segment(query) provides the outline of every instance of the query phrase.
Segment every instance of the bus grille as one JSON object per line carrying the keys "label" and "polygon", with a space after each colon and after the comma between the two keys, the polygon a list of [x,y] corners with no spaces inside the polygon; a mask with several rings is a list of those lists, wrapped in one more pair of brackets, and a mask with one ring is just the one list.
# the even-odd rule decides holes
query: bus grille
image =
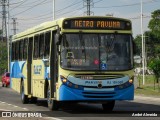
{"label": "bus grille", "polygon": [[94,80],[101,80],[114,79],[120,78],[124,77],[124,75],[118,74],[117,75],[113,74],[114,75],[110,74],[99,75],[85,74],[86,75],[82,74],[84,75],[78,74],[73,77],[75,77],[80,79],[87,78]]}
{"label": "bus grille", "polygon": [[83,96],[87,98],[110,98],[114,97],[116,93],[114,92],[83,92]]}

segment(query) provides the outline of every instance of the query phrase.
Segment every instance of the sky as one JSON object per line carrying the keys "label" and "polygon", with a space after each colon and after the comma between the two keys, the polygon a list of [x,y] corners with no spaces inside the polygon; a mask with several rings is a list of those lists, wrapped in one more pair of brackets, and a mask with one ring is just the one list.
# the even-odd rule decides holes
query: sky
{"label": "sky", "polygon": [[[27,29],[37,25],[41,23],[53,20],[53,0],[9,0],[9,19],[10,17],[9,24],[9,30],[10,28],[9,34],[12,35],[13,33],[13,22],[12,18],[16,18],[17,28],[17,33],[21,32]],[[115,17],[118,17],[130,19],[132,21],[133,35],[134,37],[139,34],[141,34],[141,4],[141,0],[91,0],[91,10],[92,15],[97,16],[106,16],[107,14],[111,14]],[[57,19],[63,17],[84,16],[87,9],[85,0],[55,0],[55,19]],[[143,2],[143,17],[144,15],[143,22],[143,31],[145,31],[149,30],[148,27],[148,22],[150,21],[152,12],[158,9],[160,9],[160,0],[142,0]],[[0,23],[0,28],[2,28],[2,20],[0,19]],[[2,7],[0,5],[1,9],[0,11],[2,11]],[[3,17],[0,14],[0,18],[1,18]]]}

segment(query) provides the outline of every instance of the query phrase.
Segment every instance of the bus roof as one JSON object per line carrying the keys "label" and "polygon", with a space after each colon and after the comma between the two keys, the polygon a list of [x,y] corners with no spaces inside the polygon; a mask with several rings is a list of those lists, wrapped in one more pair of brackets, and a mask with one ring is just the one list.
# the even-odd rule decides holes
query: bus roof
{"label": "bus roof", "polygon": [[90,18],[105,18],[119,20],[131,22],[129,19],[120,18],[116,17],[104,16],[81,16],[77,17],[70,17],[62,18],[52,21],[45,22],[41,24],[28,29],[22,32],[15,35],[14,34],[12,38],[15,39],[17,39],[21,37],[27,36],[28,35],[33,34],[40,31],[53,27],[59,25],[57,26],[62,27],[62,24],[64,20],[75,19],[88,18],[92,19]]}

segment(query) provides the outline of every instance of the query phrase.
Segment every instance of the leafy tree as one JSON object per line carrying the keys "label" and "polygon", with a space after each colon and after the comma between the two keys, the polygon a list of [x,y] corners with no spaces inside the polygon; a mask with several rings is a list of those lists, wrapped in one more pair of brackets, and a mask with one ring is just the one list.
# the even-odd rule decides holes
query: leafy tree
{"label": "leafy tree", "polygon": [[152,18],[149,23],[148,27],[149,27],[153,34],[159,38],[160,38],[160,9],[157,10],[156,9],[153,13],[152,11],[152,16],[151,14]]}
{"label": "leafy tree", "polygon": [[137,35],[135,39],[134,40],[134,41],[136,45],[136,55],[140,55],[141,57],[142,46],[141,48],[142,44],[141,35]]}
{"label": "leafy tree", "polygon": [[[149,64],[150,69],[152,69],[154,73],[156,80],[156,81],[158,84],[159,92],[160,90],[159,81],[160,83],[159,78],[160,80],[160,59],[156,59],[158,58],[154,59],[156,58],[152,59]],[[155,81],[154,84],[155,86]]]}
{"label": "leafy tree", "polygon": [[159,48],[160,44],[160,42],[153,32],[149,31],[147,31],[143,34],[145,35],[146,47],[147,57],[148,55],[149,59],[155,58],[155,57],[159,56],[160,53],[158,49],[156,48]]}
{"label": "leafy tree", "polygon": [[1,39],[0,44],[0,75],[4,73],[5,70],[7,70],[7,61],[8,63],[7,58],[7,49],[6,42],[3,42]]}

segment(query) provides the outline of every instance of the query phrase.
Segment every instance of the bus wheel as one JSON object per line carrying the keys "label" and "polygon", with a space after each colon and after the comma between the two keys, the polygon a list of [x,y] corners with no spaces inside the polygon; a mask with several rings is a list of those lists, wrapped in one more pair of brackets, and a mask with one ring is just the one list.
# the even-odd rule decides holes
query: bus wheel
{"label": "bus wheel", "polygon": [[37,103],[37,97],[31,97],[31,102],[33,103]]}
{"label": "bus wheel", "polygon": [[115,104],[115,100],[111,101],[107,101],[109,102],[102,104],[103,109],[106,113],[108,110],[108,112],[113,110]]}
{"label": "bus wheel", "polygon": [[59,105],[58,101],[51,99],[51,92],[49,87],[48,86],[47,95],[47,100],[48,108],[51,110],[58,110],[59,109]]}
{"label": "bus wheel", "polygon": [[24,82],[22,82],[21,85],[21,100],[23,104],[25,104],[29,102],[29,100],[28,96],[24,94]]}

